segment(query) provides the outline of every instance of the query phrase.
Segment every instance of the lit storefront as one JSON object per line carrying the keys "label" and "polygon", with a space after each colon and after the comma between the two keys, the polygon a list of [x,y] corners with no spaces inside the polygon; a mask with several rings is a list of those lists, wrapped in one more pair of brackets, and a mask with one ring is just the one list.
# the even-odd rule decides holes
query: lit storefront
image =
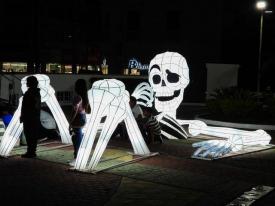
{"label": "lit storefront", "polygon": [[4,72],[11,73],[9,72],[14,73],[27,72],[27,63],[21,62],[3,62],[2,65],[2,71]]}
{"label": "lit storefront", "polygon": [[[27,63],[21,62],[4,62],[1,64],[0,62],[0,68],[2,68],[2,72],[7,73],[28,73],[28,69]],[[97,65],[77,65],[76,68],[76,73],[95,73],[99,74],[99,73],[107,75],[108,73],[108,66],[105,61],[105,63],[101,64],[101,66]],[[46,69],[46,73],[51,74],[72,74],[72,65],[70,64],[50,63],[45,64]]]}

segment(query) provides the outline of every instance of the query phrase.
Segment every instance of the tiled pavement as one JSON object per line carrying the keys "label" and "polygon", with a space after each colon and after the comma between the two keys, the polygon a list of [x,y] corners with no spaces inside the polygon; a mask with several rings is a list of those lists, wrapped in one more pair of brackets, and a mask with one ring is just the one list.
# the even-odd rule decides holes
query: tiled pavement
{"label": "tiled pavement", "polygon": [[[194,150],[191,145],[196,139],[168,141],[161,145],[157,144],[149,147],[152,152],[159,152],[160,155],[131,164],[101,172],[95,175],[87,173],[79,173],[70,171],[67,163],[72,157],[72,146],[57,148],[61,143],[39,146],[38,159],[23,159],[18,155],[26,151],[24,147],[13,149],[13,156],[7,159],[0,159],[0,205],[11,205],[15,204],[26,205],[111,205],[192,205],[205,206],[224,205],[257,185],[267,185],[275,187],[275,149],[212,161],[206,161],[189,158]],[[123,162],[132,158],[127,152],[131,151],[131,146],[128,141],[116,139],[110,142],[98,168],[103,168],[111,164]],[[275,205],[275,191],[254,203],[254,205]]]}
{"label": "tiled pavement", "polygon": [[[149,205],[224,205],[251,188],[259,184],[275,186],[275,164],[273,164],[275,157],[275,150],[273,149],[246,155],[214,161],[204,161],[189,158],[193,151],[191,144],[194,140],[167,141],[162,145],[155,144],[150,147],[151,151],[159,151],[160,155],[143,160],[135,163],[101,172],[95,175],[87,173],[78,173],[70,171],[67,162],[72,156],[72,146],[55,149],[52,149],[61,143],[39,146],[38,159],[21,159],[18,154],[23,153],[25,149],[16,149],[11,153],[16,156],[0,160],[0,177],[1,187],[0,191],[1,201],[10,201],[15,204],[27,205],[33,202],[37,205]],[[132,150],[129,142],[120,140],[112,140],[103,157],[103,161],[99,165],[102,169],[107,165],[130,160],[131,156],[127,152]],[[254,205],[273,205],[275,194],[271,194],[258,201]]]}

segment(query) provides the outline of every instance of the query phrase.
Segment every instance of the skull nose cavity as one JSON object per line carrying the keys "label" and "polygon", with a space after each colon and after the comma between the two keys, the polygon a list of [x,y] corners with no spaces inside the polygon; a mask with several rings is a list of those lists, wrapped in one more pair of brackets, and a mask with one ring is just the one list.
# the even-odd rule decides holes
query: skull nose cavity
{"label": "skull nose cavity", "polygon": [[163,79],[162,82],[161,86],[166,86],[165,81]]}

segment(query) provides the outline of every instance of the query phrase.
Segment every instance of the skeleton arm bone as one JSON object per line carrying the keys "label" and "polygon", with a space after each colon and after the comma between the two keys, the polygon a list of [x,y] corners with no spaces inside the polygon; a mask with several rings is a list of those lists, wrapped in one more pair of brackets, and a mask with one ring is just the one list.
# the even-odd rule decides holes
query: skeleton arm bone
{"label": "skeleton arm bone", "polygon": [[167,114],[162,113],[156,116],[161,126],[161,134],[168,139],[187,139],[188,137],[188,136],[184,128],[180,125],[176,119]]}
{"label": "skeleton arm bone", "polygon": [[204,122],[197,120],[178,120],[178,121],[181,125],[186,124],[190,125],[189,126],[189,133],[195,136],[199,134],[201,134],[213,136],[220,137],[228,139],[233,142],[238,142],[236,138],[237,136],[241,138],[242,139],[238,141],[239,143],[241,141],[243,145],[258,145],[256,144],[264,145],[269,144],[270,140],[271,140],[271,136],[264,131],[262,130],[251,131],[247,131],[230,128],[219,127],[215,127],[207,126]]}
{"label": "skeleton arm bone", "polygon": [[189,132],[193,135],[203,134],[208,135],[226,138],[228,140],[215,140],[203,141],[198,143],[194,143],[192,147],[198,147],[198,149],[194,152],[193,156],[197,156],[204,157],[209,156],[213,158],[224,155],[232,151],[235,152],[243,149],[243,146],[262,145],[266,145],[270,143],[271,138],[269,134],[262,130],[250,131],[239,130],[230,128],[217,127],[213,127],[207,126],[204,122],[196,120],[180,120],[180,124],[189,124]]}

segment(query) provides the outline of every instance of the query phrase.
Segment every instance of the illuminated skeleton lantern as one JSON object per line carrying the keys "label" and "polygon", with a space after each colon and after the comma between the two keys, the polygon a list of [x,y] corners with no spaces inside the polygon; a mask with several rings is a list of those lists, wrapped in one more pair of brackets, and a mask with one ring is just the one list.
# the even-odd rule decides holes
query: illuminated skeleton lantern
{"label": "illuminated skeleton lantern", "polygon": [[184,57],[178,53],[172,52],[166,52],[156,55],[151,61],[149,67],[149,81],[155,93],[155,105],[156,109],[160,112],[164,112],[170,115],[175,118],[176,116],[176,112],[175,108],[178,108],[183,99],[184,90],[189,83],[189,69],[186,61]]}
{"label": "illuminated skeleton lantern", "polygon": [[159,113],[158,118],[162,128],[162,135],[169,139],[187,138],[188,136],[182,125],[188,125],[188,131],[191,136],[195,136],[201,134],[225,138],[227,140],[211,140],[193,144],[194,147],[198,147],[193,156],[198,156],[203,157],[210,156],[212,159],[223,155],[231,151],[240,151],[244,146],[259,145],[268,145],[272,137],[263,130],[247,131],[230,128],[207,126],[204,122],[197,120],[182,120],[176,118],[176,112],[183,99],[184,90],[187,86],[189,82],[189,69],[184,57],[178,53],[174,52],[166,52],[157,55],[151,60],[149,68],[149,82],[155,94],[155,106]]}
{"label": "illuminated skeleton lantern", "polygon": [[[62,142],[65,143],[71,143],[71,138],[68,130],[69,126],[68,122],[55,96],[55,92],[50,84],[50,80],[48,76],[40,74],[35,74],[37,75],[32,75],[37,78],[38,82],[38,88],[40,88],[41,102],[45,102],[51,111],[58,126]],[[8,156],[10,152],[13,148],[23,130],[23,125],[20,121],[22,102],[23,96],[19,100],[19,104],[17,109],[14,114],[12,119],[7,128],[3,136],[0,146],[0,156]],[[21,87],[23,94],[28,90],[26,83],[29,76],[25,76],[21,81]]]}
{"label": "illuminated skeleton lantern", "polygon": [[[86,131],[85,133],[79,149],[74,168],[77,170],[94,170],[104,152],[113,132],[121,121],[124,121],[126,126],[130,141],[131,141],[135,154],[140,155],[149,155],[150,152],[142,136],[131,110],[129,103],[129,94],[127,90],[125,90],[125,85],[120,81],[113,79],[102,80],[96,81],[88,92],[88,96],[91,109],[91,116],[86,126]],[[96,145],[91,157],[90,156],[92,149],[100,124],[101,117],[107,117],[103,125]]]}

